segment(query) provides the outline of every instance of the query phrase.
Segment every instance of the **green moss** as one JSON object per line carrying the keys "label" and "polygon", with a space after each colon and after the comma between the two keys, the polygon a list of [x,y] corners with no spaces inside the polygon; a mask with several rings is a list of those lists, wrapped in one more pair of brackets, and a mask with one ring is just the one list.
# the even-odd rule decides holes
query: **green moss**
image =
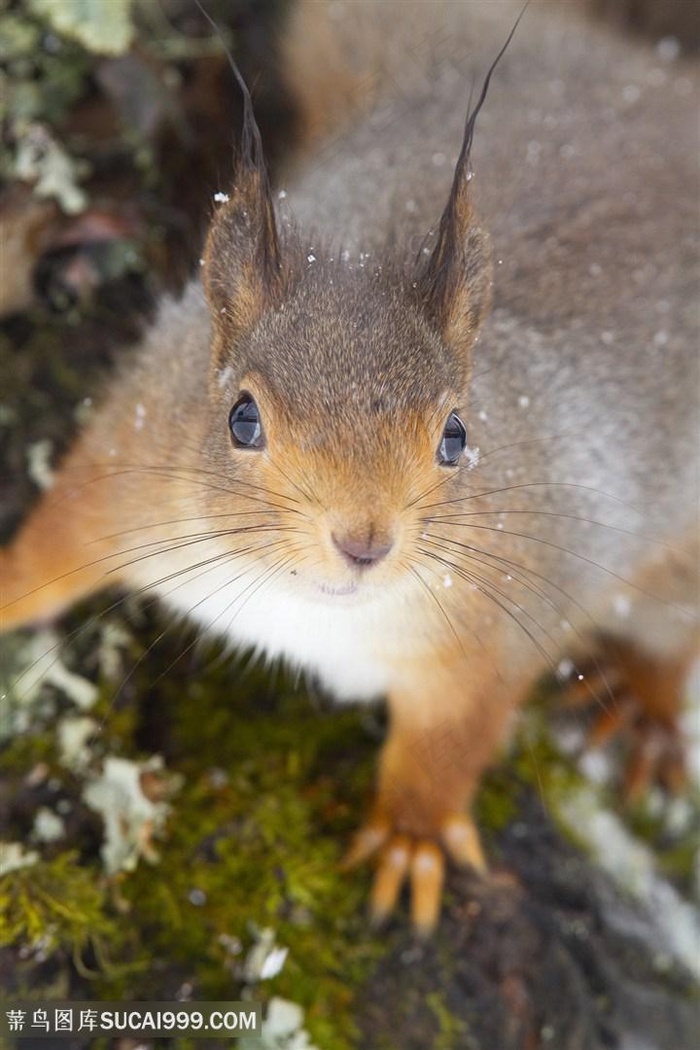
{"label": "green moss", "polygon": [[520,785],[507,766],[500,766],[485,777],[477,796],[475,806],[476,825],[487,833],[502,831],[517,814],[517,795]]}
{"label": "green moss", "polygon": [[[258,671],[239,679],[214,661],[214,668],[180,688],[179,676],[159,682],[160,703],[166,698],[172,749],[178,758],[169,765],[186,776],[162,849],[162,862],[155,871],[142,866],[124,882],[123,894],[130,904],[129,925],[140,932],[128,947],[134,961],[147,955],[185,974],[195,969],[198,997],[229,998],[243,955],[231,955],[230,945],[251,946],[251,925],[274,928],[278,945],[290,948],[288,960],[280,976],[255,990],[256,997],[272,993],[299,1003],[306,1011],[305,1025],[320,1045],[330,1048],[352,1046],[351,989],[360,985],[378,951],[363,922],[365,879],[338,872],[339,850],[348,829],[360,816],[351,809],[371,775],[372,748],[355,712],[337,711],[330,717],[314,710],[308,698],[283,690],[279,701],[270,701],[266,681]],[[103,993],[144,997],[143,980],[137,986],[107,981]],[[333,783],[322,770],[340,765],[346,775]],[[363,754],[363,763],[356,764],[353,753]]]}
{"label": "green moss", "polygon": [[432,1046],[434,1050],[452,1050],[456,1047],[463,1046],[468,1027],[464,1021],[452,1014],[439,991],[426,995],[426,1004],[434,1015],[439,1025],[439,1029]]}
{"label": "green moss", "polygon": [[[564,755],[554,740],[546,711],[536,701],[523,712],[521,728],[517,738],[515,753],[508,762],[515,776],[536,791],[557,824],[557,802],[586,781],[576,768],[574,760]],[[566,834],[566,828],[560,825],[560,829]]]}
{"label": "green moss", "polygon": [[[369,873],[340,873],[338,860],[362,814],[362,801],[371,789],[377,747],[363,727],[362,712],[344,709],[327,710],[278,675],[273,685],[264,671],[233,669],[217,647],[189,647],[189,636],[153,646],[163,626],[146,622],[128,651],[123,673],[114,681],[101,681],[98,701],[89,713],[101,726],[93,748],[94,757],[117,754],[136,761],[164,751],[168,770],[183,777],[166,829],[157,846],[161,861],[154,866],[144,863],[110,887],[105,884],[95,842],[77,858],[73,840],[57,856],[11,874],[3,881],[4,940],[21,948],[48,936],[49,952],[61,949],[96,972],[90,992],[101,998],[170,999],[184,981],[192,982],[196,998],[232,999],[246,986],[256,1000],[278,995],[302,1005],[311,1039],[328,1050],[348,1050],[357,1043],[352,1017],[354,989],[362,987],[382,949],[364,921]],[[62,771],[57,760],[55,726],[39,725],[8,743],[0,759],[0,771],[19,785],[39,757],[79,794],[82,773]],[[243,981],[242,963],[255,940],[253,927],[274,929],[277,944],[290,950],[280,975],[257,984]],[[62,661],[78,670],[98,666],[99,631],[66,639]],[[108,613],[120,625],[122,613]]]}
{"label": "green moss", "polygon": [[29,58],[39,45],[41,33],[38,26],[30,20],[7,12],[0,23],[0,55],[5,62],[22,58]]}
{"label": "green moss", "polygon": [[31,947],[41,945],[45,953],[60,950],[65,951],[78,965],[88,948],[103,957],[103,946],[114,937],[116,930],[115,920],[108,914],[103,881],[95,878],[94,871],[79,866],[76,853],[66,852],[51,861],[35,863],[12,871],[0,878],[0,946],[25,945]]}

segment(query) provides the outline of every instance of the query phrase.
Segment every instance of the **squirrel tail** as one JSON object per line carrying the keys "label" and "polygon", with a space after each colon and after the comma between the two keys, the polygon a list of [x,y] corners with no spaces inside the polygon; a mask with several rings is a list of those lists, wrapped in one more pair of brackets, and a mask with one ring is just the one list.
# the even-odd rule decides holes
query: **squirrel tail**
{"label": "squirrel tail", "polygon": [[338,2],[334,0],[301,0],[289,15],[281,45],[283,81],[299,108],[302,146],[310,147],[330,133],[339,132],[360,114],[367,111],[390,81],[399,91],[404,75],[411,80],[415,77],[415,65],[421,63],[421,49],[417,46],[430,31],[432,19],[442,6],[441,0],[428,5],[407,4],[402,0],[368,0],[362,4]]}
{"label": "squirrel tail", "polygon": [[[355,68],[350,47],[344,47],[340,27],[333,21],[331,4],[324,0],[301,0],[290,13],[281,43],[282,55],[282,75],[287,90],[296,101],[300,120],[300,135],[302,147],[309,148],[332,131],[340,129],[368,104],[371,96],[371,75],[368,69]],[[364,48],[354,48],[356,54]]]}

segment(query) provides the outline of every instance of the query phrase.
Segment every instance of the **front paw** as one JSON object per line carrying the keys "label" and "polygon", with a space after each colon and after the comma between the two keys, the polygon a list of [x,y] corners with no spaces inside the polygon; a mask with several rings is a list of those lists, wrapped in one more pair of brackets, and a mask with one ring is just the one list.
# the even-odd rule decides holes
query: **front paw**
{"label": "front paw", "polygon": [[615,739],[622,744],[624,770],[621,789],[627,802],[634,803],[654,784],[659,784],[671,793],[678,793],[684,788],[687,778],[680,715],[686,672],[685,661],[665,662],[655,660],[620,642],[609,641],[603,647],[601,659],[587,667],[577,680],[565,688],[565,703],[570,708],[589,707],[595,702],[600,709],[595,713],[587,738],[588,747],[600,747]]}
{"label": "front paw", "polygon": [[400,814],[380,801],[365,825],[359,830],[343,862],[344,868],[352,868],[369,859],[376,859],[376,871],[371,895],[370,910],[373,923],[381,923],[393,912],[404,883],[410,885],[411,921],[416,932],[424,936],[433,932],[439,917],[447,858],[461,867],[471,867],[479,873],[485,872],[486,866],[477,830],[470,817],[459,813],[445,813],[435,819],[433,829],[426,828],[424,819],[420,821],[420,829],[410,830],[411,822],[405,813]]}

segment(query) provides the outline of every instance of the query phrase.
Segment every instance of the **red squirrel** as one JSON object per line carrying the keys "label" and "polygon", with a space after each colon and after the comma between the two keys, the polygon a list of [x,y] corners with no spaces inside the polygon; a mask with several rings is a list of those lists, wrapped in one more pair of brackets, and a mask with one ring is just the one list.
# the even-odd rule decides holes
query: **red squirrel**
{"label": "red squirrel", "polygon": [[[88,592],[115,585],[161,596],[164,605],[211,631],[309,672],[342,702],[387,697],[391,717],[373,807],[348,856],[349,865],[377,856],[372,908],[378,919],[392,911],[404,881],[410,881],[413,923],[425,932],[437,921],[446,858],[482,871],[486,864],[469,808],[485,768],[493,762],[535,678],[567,653],[614,661],[620,681],[636,693],[638,726],[658,730],[666,743],[653,770],[643,736],[638,763],[669,781],[678,767],[676,718],[682,681],[697,644],[698,536],[697,86],[694,69],[609,37],[567,11],[529,9],[500,65],[487,102],[465,122],[471,79],[499,49],[511,11],[500,4],[374,4],[374,29],[365,34],[357,5],[332,4],[328,38],[335,47],[310,65],[299,50],[289,82],[307,80],[309,148],[281,193],[269,190],[257,127],[249,110],[236,178],[216,204],[198,275],[179,301],[167,299],[144,342],[108,386],[102,404],[63,463],[56,481],[0,556],[1,623],[5,630],[55,616]],[[336,132],[333,87],[360,101]],[[312,94],[326,72],[329,92]]]}

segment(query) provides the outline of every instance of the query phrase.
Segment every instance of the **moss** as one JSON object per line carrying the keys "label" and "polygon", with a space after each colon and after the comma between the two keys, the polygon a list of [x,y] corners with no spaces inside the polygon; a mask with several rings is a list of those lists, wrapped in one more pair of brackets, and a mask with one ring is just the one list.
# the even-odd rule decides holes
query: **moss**
{"label": "moss", "polygon": [[486,776],[477,795],[475,806],[476,824],[488,834],[503,830],[517,815],[517,795],[520,784],[506,765],[501,765]]}
{"label": "moss", "polygon": [[95,878],[94,871],[79,866],[75,852],[65,852],[51,861],[32,864],[12,871],[0,878],[0,947],[22,944],[33,949],[40,945],[45,953],[64,951],[79,966],[89,947],[98,957],[104,958],[103,946],[115,937],[116,920],[107,913],[104,882]]}
{"label": "moss", "polygon": [[456,1047],[465,1045],[465,1038],[467,1034],[467,1024],[451,1012],[442,995],[437,991],[426,996],[426,1004],[435,1016],[439,1029],[432,1046],[434,1050],[452,1050]]}
{"label": "moss", "polygon": [[[306,1011],[305,1025],[319,1044],[328,1048],[352,1046],[351,989],[360,985],[378,951],[363,921],[364,879],[338,873],[339,845],[356,819],[350,799],[370,781],[372,749],[356,712],[318,713],[305,695],[292,695],[283,684],[279,700],[272,701],[259,670],[240,678],[223,667],[217,653],[201,652],[197,662],[210,662],[209,673],[196,675],[183,690],[177,673],[160,681],[154,703],[167,705],[172,769],[184,774],[186,783],[176,803],[160,865],[154,872],[142,866],[121,887],[129,907],[129,927],[136,932],[124,947],[130,958],[164,962],[176,972],[195,977],[198,998],[230,998],[232,983],[239,975],[243,950],[252,943],[251,924],[275,929],[278,944],[289,948],[289,958],[280,976],[255,991],[256,997],[269,991],[300,1004]],[[101,988],[105,995],[145,996],[143,979],[137,986],[107,980]],[[322,770],[340,765],[346,775],[333,783]],[[354,752],[364,756],[361,765],[355,763]],[[232,944],[244,949],[231,955]]]}
{"label": "moss", "polygon": [[[100,685],[100,697],[90,713],[102,726],[92,755],[119,754],[137,761],[153,751],[165,751],[168,769],[184,777],[163,840],[157,844],[161,860],[154,868],[143,863],[107,892],[96,853],[85,854],[79,867],[74,849],[7,877],[4,886],[5,942],[23,947],[49,935],[51,950],[62,948],[77,960],[88,956],[97,975],[92,989],[99,998],[170,999],[184,981],[192,982],[196,998],[232,999],[247,985],[256,1000],[275,994],[300,1004],[306,1012],[304,1024],[320,1047],[343,1050],[356,1044],[352,1012],[353,989],[361,988],[382,948],[369,934],[364,915],[368,876],[338,871],[340,852],[361,815],[359,803],[372,783],[375,749],[356,710],[328,710],[278,676],[274,699],[268,675],[259,670],[232,670],[217,647],[198,646],[195,657],[182,639],[149,651],[161,628],[153,623],[130,648],[127,675]],[[40,756],[64,780],[76,780],[58,767],[54,728],[38,726],[34,733],[13,739],[0,759],[0,768],[19,782]],[[253,926],[274,928],[277,944],[290,949],[286,964],[278,977],[255,986],[243,980],[242,961],[254,941]],[[99,643],[76,636],[61,656],[69,666]]]}
{"label": "moss", "polygon": [[574,759],[565,755],[555,742],[546,711],[538,701],[541,697],[535,697],[535,702],[523,712],[521,727],[516,743],[516,750],[509,763],[515,776],[522,782],[535,789],[559,826],[559,830],[567,834],[566,827],[559,825],[557,814],[557,801],[585,782],[583,775],[577,770]]}

